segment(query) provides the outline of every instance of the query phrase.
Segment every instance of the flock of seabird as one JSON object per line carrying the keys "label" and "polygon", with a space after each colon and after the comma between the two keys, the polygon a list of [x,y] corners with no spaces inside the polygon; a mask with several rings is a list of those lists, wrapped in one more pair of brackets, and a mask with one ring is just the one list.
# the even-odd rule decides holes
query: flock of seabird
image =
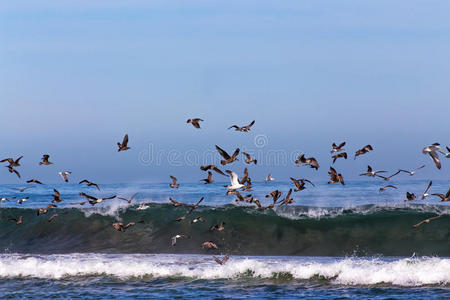
{"label": "flock of seabird", "polygon": [[[295,187],[290,189],[283,199],[281,191],[275,190],[265,196],[265,198],[271,198],[271,202],[264,207],[258,199],[249,194],[243,196],[242,192],[252,192],[252,182],[246,167],[240,180],[238,175],[231,170],[222,171],[215,165],[200,166],[201,171],[207,171],[207,178],[200,180],[209,185],[214,182],[212,170],[216,173],[230,178],[230,184],[225,186],[227,195],[234,195],[237,203],[247,203],[254,204],[258,210],[272,209],[277,205],[288,205],[294,203],[292,194],[306,189],[308,183],[311,187],[316,187],[309,179],[289,177]],[[423,153],[429,155],[438,169],[442,169],[439,153],[450,159],[450,148],[446,147],[447,153],[443,151],[438,142],[424,148]],[[411,171],[402,169],[389,176],[380,175],[388,172],[384,170],[375,170],[369,165],[366,172],[360,174],[360,176],[377,177],[387,181],[403,172],[412,176],[419,170],[426,166],[421,166]],[[116,198],[131,203],[136,194],[129,198],[119,197],[115,195],[98,198],[82,192],[78,194],[87,200],[76,204],[83,205],[87,202],[93,206],[110,199]],[[194,205],[179,202],[169,197],[169,201],[175,207],[184,207],[188,209],[184,215],[174,221],[183,222],[197,209],[204,199],[203,197]],[[234,163],[239,160],[240,149],[238,148],[230,155],[220,147],[216,145],[216,149],[222,158],[220,162],[222,166]],[[331,151],[332,165],[340,158],[347,160],[348,155],[344,148],[347,142],[343,142],[338,145],[333,142]],[[316,170],[321,167],[315,157],[307,157],[303,153],[294,161],[297,166],[307,166]],[[57,189],[53,189],[53,199],[47,207],[38,209],[37,216],[47,214],[49,209],[56,208],[57,204],[64,200]],[[16,158],[4,158],[0,163],[7,163],[8,172],[16,174],[21,179],[21,175],[16,168],[21,166],[20,161],[24,156]],[[450,188],[446,194],[438,193],[428,193],[433,184],[431,180],[420,199],[424,199],[430,195],[438,197],[444,202],[450,201]],[[338,183],[345,185],[343,175],[330,166],[328,173],[330,177],[328,184]],[[142,220],[125,224],[121,222],[116,222],[111,225],[117,231],[124,232],[133,226],[144,223]],[[129,139],[126,133],[121,143],[117,141],[118,152],[125,151],[131,149],[128,145]],[[256,121],[252,122],[245,126],[232,125],[227,129],[234,129],[240,132],[249,132]],[[375,149],[369,144],[355,151],[354,159]],[[205,249],[220,249],[214,241],[206,241],[200,246]],[[242,152],[245,158],[244,163],[257,165],[257,160],[251,157],[249,153]],[[200,122],[205,121],[200,118],[187,119],[187,123],[191,123],[195,128],[200,129]],[[38,165],[51,165],[50,154],[44,154]],[[190,237],[181,233],[171,237],[171,245],[175,247],[178,239]],[[78,183],[94,187],[100,192],[99,185],[84,178]],[[210,231],[221,231],[225,229],[225,221],[210,227]],[[170,188],[177,190],[180,186],[176,177],[170,175],[171,181]],[[414,225],[414,229],[430,221],[443,217],[439,215],[424,220]],[[213,258],[218,264],[223,265],[228,261],[230,254],[226,254],[221,260],[214,256]],[[70,171],[62,171],[58,173],[65,182],[69,182]],[[19,225],[23,223],[23,217],[10,217],[7,219]],[[407,192],[405,201],[413,201],[419,197],[413,193]],[[207,221],[202,217],[198,216],[190,220],[190,224]],[[379,188],[380,192],[390,189],[398,189],[394,185],[390,184]],[[141,203],[135,210],[145,210],[151,207],[146,203]],[[44,184],[35,177],[26,181],[27,183]],[[19,192],[23,192],[34,187],[29,186],[22,188],[14,188]],[[17,200],[18,205],[26,202],[30,197],[25,197]],[[0,202],[16,199],[18,197],[2,197]],[[51,222],[61,214],[54,213],[47,221]],[[268,182],[275,180],[270,173],[264,181]]]}

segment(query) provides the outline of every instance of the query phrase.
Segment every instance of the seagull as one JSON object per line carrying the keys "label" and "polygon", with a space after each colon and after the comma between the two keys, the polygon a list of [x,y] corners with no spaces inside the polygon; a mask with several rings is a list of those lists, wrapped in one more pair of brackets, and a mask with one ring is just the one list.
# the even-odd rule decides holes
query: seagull
{"label": "seagull", "polygon": [[214,180],[212,178],[212,174],[209,170],[208,173],[208,178],[204,179],[201,179],[202,182],[203,180],[205,184],[210,184],[214,182]]}
{"label": "seagull", "polygon": [[406,192],[406,198],[405,202],[411,201],[416,199],[418,197],[413,193]]}
{"label": "seagull", "polygon": [[408,173],[411,177],[412,176],[416,173],[416,171],[425,167],[425,165],[424,165],[420,166],[421,167],[415,169],[412,171],[405,170],[403,169],[399,169],[399,173],[400,172]]}
{"label": "seagull", "polygon": [[22,203],[27,201],[29,198],[30,197],[25,197],[23,198],[18,200],[17,202],[18,204],[22,204]]}
{"label": "seagull", "polygon": [[255,120],[254,120],[248,125],[240,127],[236,125],[233,125],[228,128],[229,129],[234,128],[236,132],[237,131],[244,132],[249,132],[251,127],[255,124]]}
{"label": "seagull", "polygon": [[136,209],[138,211],[143,210],[145,210],[151,207],[145,203],[141,203]]}
{"label": "seagull", "polygon": [[310,167],[315,169],[318,170],[319,166],[318,162],[317,161],[314,157],[306,158],[304,154],[302,154],[302,155],[298,157],[298,159],[294,162],[298,165],[304,164],[309,166]]}
{"label": "seagull", "polygon": [[246,153],[247,152],[242,152],[246,157],[245,163],[249,164],[253,162],[256,166],[257,163],[257,160],[251,157],[250,154]]}
{"label": "seagull", "polygon": [[11,173],[15,173],[20,179],[21,177],[21,176],[19,172],[11,166],[5,166],[7,167],[9,172]]}
{"label": "seagull", "polygon": [[397,171],[397,172],[387,177],[380,175],[376,174],[376,176],[382,178],[386,181],[388,181],[393,177],[399,174],[400,172],[401,171]]}
{"label": "seagull", "polygon": [[280,205],[287,204],[285,205],[290,204],[294,202],[294,199],[290,197],[292,193],[292,187],[288,192],[284,200],[280,202]]}
{"label": "seagull", "polygon": [[444,196],[444,194],[436,193],[430,195],[436,196],[440,198],[441,198],[441,202],[446,202],[450,201],[450,188]]}
{"label": "seagull", "polygon": [[357,156],[362,155],[366,153],[368,153],[368,152],[373,150],[373,147],[369,144],[367,145],[362,148],[357,150],[354,157],[355,160]]}
{"label": "seagull", "polygon": [[34,186],[28,186],[30,187],[20,188],[13,188],[11,189],[16,190],[20,192],[23,192],[28,189],[34,188]]}
{"label": "seagull", "polygon": [[428,196],[429,196],[428,192],[432,185],[432,181],[430,181],[426,189],[421,198],[423,200]]}
{"label": "seagull", "polygon": [[92,206],[95,206],[93,205],[98,204],[106,200],[112,199],[116,197],[115,195],[113,196],[108,197],[104,198],[98,198],[94,197],[82,192],[80,195],[81,196],[85,197]]}
{"label": "seagull", "polygon": [[199,129],[201,128],[199,123],[200,121],[204,121],[204,120],[199,118],[196,118],[192,119],[188,119],[186,123],[191,123],[195,128]]}
{"label": "seagull", "polygon": [[203,243],[202,244],[202,248],[213,249],[218,249],[218,246],[212,241],[207,241]]}
{"label": "seagull", "polygon": [[389,188],[397,189],[397,187],[392,185],[387,185],[385,186],[380,188],[379,190],[380,192],[383,191],[387,190]]}
{"label": "seagull", "polygon": [[63,171],[58,173],[66,183],[67,182],[69,181],[68,179],[68,175],[73,173],[69,171]]}
{"label": "seagull", "polygon": [[274,181],[276,179],[272,177],[272,174],[268,174],[268,175],[265,179],[266,182]]}
{"label": "seagull", "polygon": [[424,220],[414,225],[413,224],[413,228],[416,228],[420,226],[425,223],[428,223],[433,220],[443,217],[445,215],[437,215],[439,216],[432,217]]}
{"label": "seagull", "polygon": [[215,225],[209,228],[211,229],[208,230],[213,231],[223,231],[225,228],[226,223],[225,222],[221,222],[220,224]]}
{"label": "seagull", "polygon": [[238,175],[232,171],[230,170],[226,170],[226,173],[228,173],[230,177],[231,184],[228,186],[226,186],[228,190],[234,190],[239,189],[245,187],[245,185],[241,184],[239,181]]}
{"label": "seagull", "polygon": [[52,203],[58,203],[63,201],[64,200],[60,198],[60,194],[58,190],[54,189],[54,193]]}
{"label": "seagull", "polygon": [[117,141],[118,148],[118,152],[123,151],[130,149],[132,149],[126,145],[128,145],[128,134],[125,134],[124,138],[123,139],[122,143],[118,142]]}
{"label": "seagull", "polygon": [[437,151],[441,150],[440,144],[439,143],[435,143],[431,145],[424,148],[422,152],[424,153],[422,154],[429,154],[435,164],[438,169],[441,169],[441,164]]}
{"label": "seagull", "polygon": [[309,180],[303,178],[299,179],[296,179],[292,177],[290,177],[291,181],[293,182],[296,187],[297,188],[293,191],[296,192],[306,189],[305,188],[305,182],[307,182],[311,184],[311,185],[315,187],[315,185]]}
{"label": "seagull", "polygon": [[438,151],[446,157],[446,158],[450,158],[450,149],[447,145],[446,147],[447,153],[440,150]]}
{"label": "seagull", "polygon": [[335,170],[334,168],[330,167],[330,171],[327,173],[329,174],[331,179],[328,183],[329,184],[333,183],[337,183],[339,182],[343,185],[345,185],[342,175]]}
{"label": "seagull", "polygon": [[333,165],[337,159],[343,157],[345,159],[347,159],[347,153],[345,152],[343,152],[332,156],[333,160]]}
{"label": "seagull", "polygon": [[175,200],[169,197],[169,201],[172,202],[172,203],[174,207],[185,206],[189,206],[189,204],[182,203]]}
{"label": "seagull", "polygon": [[359,176],[363,176],[374,177],[379,173],[384,173],[388,171],[373,171],[371,166],[369,165],[368,164],[367,171],[367,172],[360,174],[359,175]]}
{"label": "seagull", "polygon": [[8,201],[12,199],[16,199],[16,197],[4,197],[0,198],[0,203],[6,201]]}
{"label": "seagull", "polygon": [[43,183],[38,180],[33,178],[33,179],[28,180],[25,182],[30,183],[42,184]]}
{"label": "seagull", "polygon": [[45,208],[39,208],[37,212],[37,214],[38,216],[42,214],[46,214],[48,211],[48,209],[52,208],[56,208],[57,206],[58,205],[50,204]]}
{"label": "seagull", "polygon": [[331,153],[334,153],[339,152],[346,149],[342,148],[344,147],[346,143],[345,141],[343,142],[337,146],[334,142],[332,145],[332,148]]}
{"label": "seagull", "polygon": [[177,184],[177,178],[173,177],[175,176],[170,175],[171,180],[172,178],[172,183],[169,185],[171,189],[172,188],[179,188],[179,184]]}
{"label": "seagull", "polygon": [[206,221],[207,220],[200,216],[196,218],[190,221],[192,222],[189,223],[194,224],[192,223],[202,222],[202,223]]}
{"label": "seagull", "polygon": [[99,186],[95,183],[92,182],[85,179],[81,181],[80,180],[79,184],[86,183],[87,183],[87,186],[95,186],[100,192],[100,190]]}
{"label": "seagull", "polygon": [[174,236],[171,239],[171,245],[174,246],[176,245],[177,241],[177,239],[182,238],[187,238],[187,236],[182,234],[178,234]]}
{"label": "seagull", "polygon": [[140,220],[142,221],[134,222],[129,222],[129,223],[125,225],[121,222],[116,222],[111,225],[118,231],[124,232],[130,227],[135,225],[139,223],[144,223],[144,221]]}
{"label": "seagull", "polygon": [[17,224],[15,225],[18,225],[22,224],[22,217],[21,215],[18,219],[16,218],[9,217],[8,220],[9,221],[13,221]]}
{"label": "seagull", "polygon": [[216,262],[220,265],[222,265],[226,264],[230,256],[230,254],[228,254],[221,260],[214,256],[213,257],[213,258],[215,261]]}
{"label": "seagull", "polygon": [[21,156],[15,160],[12,158],[8,158],[1,160],[0,159],[0,163],[7,162],[9,163],[9,167],[16,167],[21,166],[19,162],[20,160],[23,156]]}
{"label": "seagull", "polygon": [[237,156],[239,153],[240,149],[238,147],[235,151],[231,157],[226,151],[225,151],[216,145],[217,146],[215,146],[220,155],[225,159],[223,160],[221,160],[221,164],[224,165],[231,163],[238,160]]}
{"label": "seagull", "polygon": [[217,166],[213,165],[204,165],[206,166],[201,166],[200,168],[202,171],[213,170],[218,173],[222,175],[227,176],[226,174],[219,169],[218,170]]}
{"label": "seagull", "polygon": [[138,193],[136,193],[132,195],[130,199],[128,199],[121,197],[117,197],[118,199],[123,200],[128,202],[129,205],[131,202]]}
{"label": "seagull", "polygon": [[41,159],[43,161],[39,162],[39,165],[48,165],[53,164],[53,163],[49,161],[49,159],[50,155],[46,154],[45,153]]}

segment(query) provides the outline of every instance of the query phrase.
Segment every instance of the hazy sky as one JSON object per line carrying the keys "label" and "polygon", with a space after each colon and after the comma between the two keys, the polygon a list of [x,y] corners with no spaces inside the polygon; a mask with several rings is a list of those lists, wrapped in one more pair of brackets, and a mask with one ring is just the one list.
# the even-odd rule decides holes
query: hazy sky
{"label": "hazy sky", "polygon": [[[262,179],[269,171],[280,180],[292,175],[325,180],[331,161],[329,151],[331,142],[347,141],[352,159],[337,162],[336,167],[348,179],[354,178],[370,164],[377,169],[414,168],[425,162],[427,166],[417,178],[450,178],[450,161],[443,160],[443,169],[438,172],[429,158],[421,153],[422,147],[437,141],[450,144],[450,25],[448,1],[115,1],[11,1],[0,4],[0,47],[1,157],[24,155],[21,170],[24,179],[36,177],[48,182],[58,181],[57,170],[72,170],[75,179],[86,178],[100,182],[144,182],[167,181],[170,173],[192,183],[204,177],[196,165],[207,162],[216,143],[231,153],[238,146],[258,155],[262,165],[250,169],[253,180]],[[291,155],[303,151],[309,156],[317,157],[321,166],[318,172],[293,166]],[[256,119],[252,133],[247,134],[226,130],[232,124],[244,125]],[[353,161],[354,150],[370,142],[376,151]],[[118,153],[116,143],[129,133],[131,150]],[[190,116],[206,119],[200,131],[185,122]],[[21,183],[5,169],[0,174],[2,183]],[[48,153],[55,164],[49,167],[37,166],[43,153]],[[241,173],[244,163],[238,162],[229,167]],[[264,144],[260,149],[253,144],[256,136]],[[287,162],[273,160],[273,156],[285,158]]]}

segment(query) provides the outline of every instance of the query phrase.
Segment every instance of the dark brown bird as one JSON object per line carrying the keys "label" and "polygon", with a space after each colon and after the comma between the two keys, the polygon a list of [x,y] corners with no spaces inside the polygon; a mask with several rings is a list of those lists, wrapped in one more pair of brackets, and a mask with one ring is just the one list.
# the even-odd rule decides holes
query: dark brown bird
{"label": "dark brown bird", "polygon": [[12,221],[16,223],[16,225],[18,225],[22,224],[22,217],[21,215],[18,219],[16,218],[9,217],[8,220],[8,221]]}
{"label": "dark brown bird", "polygon": [[32,183],[41,184],[43,183],[36,179],[32,179],[25,181],[28,183]]}
{"label": "dark brown bird", "polygon": [[280,206],[281,205],[285,204],[286,205],[290,204],[294,202],[294,200],[292,197],[291,199],[292,189],[290,189],[287,194],[284,200],[280,202]]}
{"label": "dark brown bird", "polygon": [[302,154],[302,155],[298,157],[298,159],[294,162],[298,165],[304,164],[309,166],[310,167],[316,169],[317,171],[319,167],[320,167],[317,161],[314,157],[306,158],[304,154]]}
{"label": "dark brown bird", "polygon": [[40,159],[43,161],[39,162],[39,165],[48,165],[53,164],[53,163],[49,161],[49,157],[51,157],[47,154],[44,154],[42,158]]}
{"label": "dark brown bird", "polygon": [[80,180],[79,184],[86,183],[87,183],[87,186],[95,186],[99,191],[100,189],[98,185],[98,184],[95,183],[87,180],[85,179],[81,181]]}
{"label": "dark brown bird", "polygon": [[357,150],[355,153],[354,159],[356,159],[356,157],[364,154],[368,153],[368,152],[373,150],[373,147],[369,144],[367,145],[362,148]]}
{"label": "dark brown bird", "polygon": [[209,170],[208,173],[208,178],[204,179],[201,179],[202,182],[203,180],[205,184],[210,184],[214,182],[214,180],[212,178],[212,174]]}
{"label": "dark brown bird", "polygon": [[272,198],[273,200],[273,202],[275,205],[282,194],[283,193],[278,190],[275,190],[273,191],[269,194],[265,195],[266,198]]}
{"label": "dark brown bird", "polygon": [[20,166],[20,162],[19,164],[20,159],[24,156],[21,156],[15,160],[12,158],[8,158],[1,160],[0,159],[0,163],[7,162],[9,163],[9,166],[7,167],[16,167]]}
{"label": "dark brown bird", "polygon": [[239,181],[240,184],[244,184],[249,182],[250,178],[249,179],[248,169],[246,168],[244,169],[244,173],[243,175]]}
{"label": "dark brown bird", "polygon": [[214,256],[213,257],[213,258],[215,261],[216,262],[220,265],[222,265],[226,264],[226,263],[228,260],[230,256],[230,254],[228,254],[221,260]]}
{"label": "dark brown bird", "polygon": [[247,152],[242,152],[242,154],[246,156],[246,158],[245,163],[249,164],[253,162],[256,165],[257,164],[257,160],[251,157],[250,154],[246,153]]}
{"label": "dark brown bird", "polygon": [[14,168],[10,166],[5,166],[7,167],[9,172],[11,173],[15,173],[18,177],[19,178],[21,178],[21,176],[19,172]]}
{"label": "dark brown bird", "polygon": [[446,202],[450,201],[450,188],[445,195],[440,193],[434,193],[430,195],[436,196],[440,198],[441,198],[441,202]]}
{"label": "dark brown bird", "polygon": [[236,125],[233,125],[228,128],[229,129],[234,128],[236,132],[237,131],[244,132],[249,132],[251,128],[255,123],[255,120],[254,120],[248,125],[240,127]]}
{"label": "dark brown bird", "polygon": [[376,176],[382,178],[386,181],[388,181],[393,177],[399,174],[400,172],[401,171],[397,171],[397,172],[387,177],[380,175],[376,174]]}
{"label": "dark brown bird", "polygon": [[330,167],[330,171],[328,173],[330,177],[331,180],[327,183],[329,184],[336,183],[340,182],[342,185],[345,185],[342,175],[335,170],[334,168]]}
{"label": "dark brown bird", "polygon": [[175,200],[169,197],[169,201],[173,203],[171,204],[175,207],[184,206],[191,206],[188,204],[182,203]]}
{"label": "dark brown bird", "polygon": [[224,172],[217,168],[217,166],[213,165],[204,165],[206,166],[201,166],[200,168],[202,171],[213,170],[218,173],[222,175],[227,176]]}
{"label": "dark brown bird", "polygon": [[209,228],[211,229],[208,230],[213,231],[223,231],[225,228],[226,223],[225,222],[221,222],[220,224],[215,225]]}
{"label": "dark brown bird", "polygon": [[132,148],[128,147],[128,134],[125,134],[124,138],[123,139],[122,143],[118,142],[117,141],[118,148],[118,152],[123,151],[130,149]]}
{"label": "dark brown bird", "polygon": [[202,248],[213,249],[218,249],[218,246],[212,241],[207,241],[203,243],[202,244]]}
{"label": "dark brown bird", "polygon": [[130,227],[135,225],[139,223],[144,223],[144,221],[140,220],[142,221],[134,222],[129,222],[129,223],[125,225],[121,222],[116,222],[112,224],[115,230],[122,232],[124,232]]}
{"label": "dark brown bird", "polygon": [[197,210],[200,204],[204,199],[204,197],[202,197],[196,204],[192,205],[191,204],[191,208],[188,212],[187,215],[191,214],[196,208]]}
{"label": "dark brown bird", "polygon": [[403,200],[406,202],[414,200],[418,197],[413,193],[406,192],[406,200]]}
{"label": "dark brown bird", "polygon": [[173,177],[175,176],[170,175],[171,180],[172,178],[172,183],[169,185],[171,189],[172,188],[179,188],[179,184],[177,184],[177,178]]}
{"label": "dark brown bird", "polygon": [[389,188],[397,189],[397,187],[392,185],[387,185],[385,186],[380,188],[379,190],[380,192],[383,191],[387,190]]}
{"label": "dark brown bird", "polygon": [[191,123],[195,128],[199,129],[201,128],[199,122],[201,121],[205,121],[202,119],[198,118],[194,118],[192,119],[188,119],[186,123]]}
{"label": "dark brown bird", "polygon": [[48,209],[52,208],[56,208],[57,206],[58,205],[50,204],[45,208],[39,208],[37,212],[37,214],[38,216],[42,214],[46,214],[48,211]]}
{"label": "dark brown bird", "polygon": [[86,198],[91,205],[93,206],[102,202],[106,200],[112,199],[116,197],[115,195],[113,196],[108,197],[104,198],[97,198],[89,195],[83,192],[79,194]]}
{"label": "dark brown bird", "polygon": [[296,192],[306,189],[305,184],[307,182],[311,184],[313,186],[315,186],[312,182],[308,180],[303,178],[299,179],[296,179],[292,177],[290,177],[291,181],[293,182],[296,187],[297,188],[293,191]]}
{"label": "dark brown bird", "polygon": [[221,160],[221,164],[224,165],[231,163],[238,160],[237,156],[239,153],[240,149],[238,147],[235,151],[231,157],[226,151],[225,151],[216,145],[217,146],[215,146],[219,153],[224,159],[225,160]]}
{"label": "dark brown bird", "polygon": [[136,193],[132,195],[130,199],[125,198],[121,197],[117,197],[118,199],[123,200],[128,202],[128,204],[130,204],[134,198],[138,193]]}
{"label": "dark brown bird", "polygon": [[346,149],[342,148],[344,147],[346,143],[345,141],[341,143],[342,144],[337,145],[334,143],[332,144],[332,148],[331,153],[336,153]]}
{"label": "dark brown bird", "polygon": [[440,215],[433,217],[423,220],[420,222],[414,225],[413,224],[413,228],[416,228],[420,226],[425,223],[428,223],[433,220],[443,217],[445,215]]}
{"label": "dark brown bird", "polygon": [[60,194],[58,190],[54,189],[54,193],[52,203],[58,203],[63,201],[64,200],[60,198]]}
{"label": "dark brown bird", "polygon": [[53,214],[48,220],[48,222],[53,222],[55,218],[61,215],[62,214],[66,214],[69,212],[64,212],[59,214],[57,213]]}
{"label": "dark brown bird", "polygon": [[347,159],[347,153],[345,152],[343,152],[332,156],[333,160],[333,165],[337,159],[343,157],[341,158]]}

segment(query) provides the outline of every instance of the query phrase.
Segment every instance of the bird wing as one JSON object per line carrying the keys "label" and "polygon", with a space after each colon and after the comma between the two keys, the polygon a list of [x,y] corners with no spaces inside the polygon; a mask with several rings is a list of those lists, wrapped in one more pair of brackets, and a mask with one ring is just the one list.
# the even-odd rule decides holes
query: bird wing
{"label": "bird wing", "polygon": [[443,201],[445,199],[445,195],[438,193],[434,193],[430,195],[435,196],[436,196],[442,199]]}
{"label": "bird wing", "polygon": [[177,183],[177,178],[173,177],[175,176],[170,175],[171,180],[172,178],[172,182],[175,186]]}
{"label": "bird wing", "polygon": [[171,245],[174,246],[176,245],[177,240],[176,236],[175,236],[171,238]]}
{"label": "bird wing", "polygon": [[367,145],[362,149],[366,149],[372,151],[373,149],[373,147],[369,144]]}
{"label": "bird wing", "polygon": [[339,148],[343,148],[341,147],[345,146],[346,142],[345,141],[341,143],[338,147]]}
{"label": "bird wing", "polygon": [[251,157],[248,153],[242,152],[243,156],[244,154],[248,160],[251,160]]}
{"label": "bird wing", "polygon": [[215,166],[211,169],[218,173],[222,175],[227,176],[226,174]]}
{"label": "bird wing", "polygon": [[413,172],[414,172],[421,169],[425,167],[425,165],[423,165],[413,170]]}
{"label": "bird wing", "polygon": [[432,181],[430,181],[424,193],[425,194],[428,192],[432,185]]}
{"label": "bird wing", "polygon": [[240,150],[238,147],[233,154],[232,157],[237,157],[238,153],[239,155]]}
{"label": "bird wing", "polygon": [[54,197],[56,198],[60,198],[60,194],[58,190],[54,189]]}
{"label": "bird wing", "polygon": [[239,181],[238,176],[236,173],[231,171],[230,174],[231,185],[233,186],[235,185],[239,185]]}
{"label": "bird wing", "polygon": [[87,194],[83,192],[81,193],[80,194],[80,195],[88,199],[92,200],[96,200],[98,199],[94,197]]}
{"label": "bird wing", "polygon": [[116,198],[116,195],[115,195],[108,197],[102,199],[107,200]]}
{"label": "bird wing", "polygon": [[217,146],[215,146],[220,155],[226,160],[230,159],[231,158],[228,153],[216,145]]}
{"label": "bird wing", "polygon": [[129,134],[125,134],[124,138],[123,139],[122,146],[125,147],[126,147],[128,143],[128,138],[129,140],[128,135]]}
{"label": "bird wing", "polygon": [[222,261],[215,256],[213,256],[213,258],[215,261],[216,262],[221,265],[223,264],[223,261]]}
{"label": "bird wing", "polygon": [[438,169],[441,169],[441,163],[438,155],[435,151],[431,151],[430,153],[429,151],[429,154],[433,160],[435,164]]}
{"label": "bird wing", "polygon": [[21,178],[21,176],[19,172],[15,169],[12,169],[13,172],[20,178]]}
{"label": "bird wing", "polygon": [[449,189],[446,194],[445,197],[448,198],[450,197],[450,189]]}
{"label": "bird wing", "polygon": [[89,183],[89,181],[85,179],[81,181],[80,180],[79,184],[85,183]]}

